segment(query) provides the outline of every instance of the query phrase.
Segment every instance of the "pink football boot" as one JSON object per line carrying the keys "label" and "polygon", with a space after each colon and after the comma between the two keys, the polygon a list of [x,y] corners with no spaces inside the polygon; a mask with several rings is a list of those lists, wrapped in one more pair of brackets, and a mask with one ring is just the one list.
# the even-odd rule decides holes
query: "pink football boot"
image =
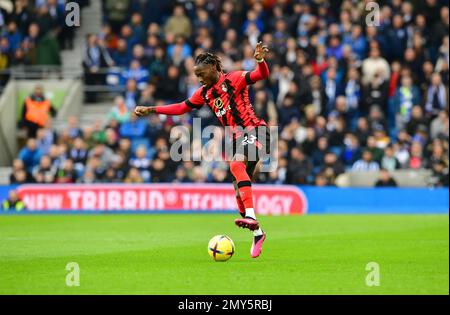
{"label": "pink football boot", "polygon": [[259,223],[254,219],[247,217],[245,218],[239,219],[235,219],[235,224],[239,227],[246,228],[252,231],[257,230],[259,227]]}
{"label": "pink football boot", "polygon": [[250,252],[252,258],[256,258],[260,256],[262,249],[263,242],[265,241],[266,237],[266,233],[263,232],[263,234],[258,236],[255,236],[253,242]]}

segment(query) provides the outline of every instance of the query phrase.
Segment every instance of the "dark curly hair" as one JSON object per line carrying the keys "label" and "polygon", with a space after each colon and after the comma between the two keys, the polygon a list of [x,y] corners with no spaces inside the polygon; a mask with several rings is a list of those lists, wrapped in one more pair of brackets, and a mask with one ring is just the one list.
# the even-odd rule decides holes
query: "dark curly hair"
{"label": "dark curly hair", "polygon": [[222,65],[220,57],[212,53],[206,52],[207,53],[202,53],[197,56],[195,60],[196,65],[203,64],[205,64],[214,65],[216,69],[218,72],[222,72]]}

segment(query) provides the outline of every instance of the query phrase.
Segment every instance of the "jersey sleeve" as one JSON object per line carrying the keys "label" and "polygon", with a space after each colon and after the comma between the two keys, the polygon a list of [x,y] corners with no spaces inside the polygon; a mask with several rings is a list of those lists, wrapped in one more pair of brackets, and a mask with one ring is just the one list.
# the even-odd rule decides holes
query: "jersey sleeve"
{"label": "jersey sleeve", "polygon": [[194,92],[192,96],[185,100],[186,105],[194,109],[198,109],[204,105],[204,101],[202,95],[201,96],[202,88],[199,88]]}
{"label": "jersey sleeve", "polygon": [[269,74],[269,70],[266,62],[264,61],[259,63],[258,63],[256,68],[252,71],[235,71],[230,73],[230,78],[234,86],[238,89],[242,89],[257,82],[257,81],[262,80],[268,78]]}
{"label": "jersey sleeve", "polygon": [[252,84],[249,79],[250,79],[249,75],[250,71],[234,71],[229,74],[229,78],[233,86],[239,90],[243,89],[244,88],[248,85]]}

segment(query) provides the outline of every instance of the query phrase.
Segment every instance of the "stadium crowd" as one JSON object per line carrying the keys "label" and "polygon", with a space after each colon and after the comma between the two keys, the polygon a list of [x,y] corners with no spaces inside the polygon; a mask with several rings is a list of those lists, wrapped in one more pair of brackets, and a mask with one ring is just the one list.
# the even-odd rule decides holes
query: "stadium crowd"
{"label": "stadium crowd", "polygon": [[[11,67],[30,66],[57,66],[61,65],[61,58],[60,53],[62,49],[73,49],[73,42],[75,29],[66,25],[65,20],[67,11],[65,9],[66,0],[0,0],[0,86],[7,82],[9,75],[6,70]],[[89,0],[77,0],[71,2],[77,2],[81,8],[89,4]]]}
{"label": "stadium crowd", "polygon": [[[113,109],[107,115],[107,123],[98,122],[92,127],[80,128],[75,117],[70,117],[67,129],[58,133],[53,130],[50,118],[29,140],[14,162],[11,183],[122,182],[132,183],[151,182],[222,182],[230,180],[226,162],[174,162],[170,157],[170,130],[175,125],[191,126],[193,117],[202,117],[202,125],[219,125],[211,111],[206,107],[179,117],[152,116],[147,119],[138,119],[131,114],[136,105],[158,105],[182,100],[190,96],[199,85],[193,72],[194,56],[203,51],[213,51],[220,55],[225,71],[250,70],[256,66],[252,51],[260,39],[271,48],[267,59],[270,69],[270,78],[251,87],[250,95],[256,113],[270,124],[279,128],[278,167],[275,172],[259,174],[258,182],[318,185],[334,185],[337,176],[347,171],[382,170],[377,186],[395,185],[389,174],[396,169],[428,169],[432,170],[431,186],[448,186],[449,150],[448,92],[449,64],[449,1],[429,0],[401,0],[377,1],[380,5],[379,19],[371,20],[365,8],[367,1],[274,0],[270,1],[159,1],[103,0],[104,25],[99,32],[88,36],[84,56],[85,84],[90,85],[106,84],[123,85],[125,92],[115,97]],[[86,95],[88,100],[95,101],[96,95],[91,92]],[[1,45],[2,53],[7,39],[2,35]]]}

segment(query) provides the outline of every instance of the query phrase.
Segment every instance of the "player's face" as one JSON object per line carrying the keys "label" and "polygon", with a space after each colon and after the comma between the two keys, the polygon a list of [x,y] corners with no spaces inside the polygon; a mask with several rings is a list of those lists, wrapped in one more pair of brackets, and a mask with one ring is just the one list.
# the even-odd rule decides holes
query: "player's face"
{"label": "player's face", "polygon": [[196,65],[194,68],[194,72],[197,77],[199,80],[200,84],[206,87],[210,87],[216,83],[218,79],[219,76],[217,70],[216,70],[214,65],[209,65],[199,64],[201,65]]}

